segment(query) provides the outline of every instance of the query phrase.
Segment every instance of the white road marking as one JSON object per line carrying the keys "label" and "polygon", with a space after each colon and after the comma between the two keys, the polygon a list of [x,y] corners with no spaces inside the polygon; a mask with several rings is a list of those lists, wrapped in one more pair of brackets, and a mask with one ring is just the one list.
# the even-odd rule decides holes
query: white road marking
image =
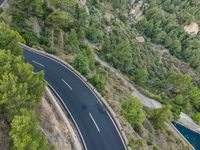
{"label": "white road marking", "polygon": [[72,89],[72,88],[63,78],[62,80],[68,87],[68,89],[69,87],[71,91]]}
{"label": "white road marking", "polygon": [[73,116],[66,105],[65,104],[63,100],[53,87],[45,80],[45,81],[48,85],[50,88],[61,101],[64,106],[69,114],[76,127],[76,129],[77,129],[80,136],[82,140],[85,150],[88,150],[84,139],[82,134]]}
{"label": "white road marking", "polygon": [[[38,54],[39,55],[47,58],[55,62],[56,62],[71,72],[81,80],[90,90],[101,104],[103,105],[101,101],[94,91],[89,87],[85,81],[70,68],[69,68],[65,65],[52,56],[50,55],[48,55],[48,56],[43,53],[37,51],[29,50],[31,49],[26,49],[27,51]],[[124,139],[123,139],[121,134],[117,126],[116,125],[115,121],[113,119],[110,115],[108,111],[107,114],[108,114],[110,118],[118,133],[118,134],[120,137],[122,141],[123,145],[125,149],[126,150],[127,150],[127,149]],[[85,142],[83,142],[84,144],[85,149],[87,150],[87,146],[86,148]],[[83,137],[81,136],[82,141],[84,141]]]}
{"label": "white road marking", "polygon": [[40,63],[36,62],[38,61],[33,60],[32,62],[41,66],[44,67],[44,65]]}
{"label": "white road marking", "polygon": [[89,114],[96,127],[99,133],[100,131],[99,127],[98,127],[96,122],[90,112]]}

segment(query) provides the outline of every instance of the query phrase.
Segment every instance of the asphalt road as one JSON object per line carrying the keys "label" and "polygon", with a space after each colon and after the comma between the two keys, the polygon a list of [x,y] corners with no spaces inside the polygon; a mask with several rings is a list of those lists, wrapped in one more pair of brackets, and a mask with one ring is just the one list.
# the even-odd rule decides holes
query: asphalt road
{"label": "asphalt road", "polygon": [[92,92],[85,84],[85,83],[67,68],[60,64],[54,60],[40,54],[26,50],[25,49],[24,56],[26,61],[34,66],[34,71],[44,70],[45,74],[45,79],[51,86],[56,92],[59,95],[58,98],[65,103],[64,104],[67,108],[71,114],[83,139],[83,142],[85,146],[85,149],[90,150],[125,150],[125,148],[121,138],[112,120],[109,116],[107,112],[102,106],[102,105],[97,98]]}
{"label": "asphalt road", "polygon": [[5,0],[0,0],[0,6],[4,1]]}

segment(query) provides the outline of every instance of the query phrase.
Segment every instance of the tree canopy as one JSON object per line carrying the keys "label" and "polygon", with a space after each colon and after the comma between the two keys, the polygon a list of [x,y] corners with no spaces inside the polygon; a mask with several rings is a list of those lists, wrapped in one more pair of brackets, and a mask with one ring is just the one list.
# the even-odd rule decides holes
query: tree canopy
{"label": "tree canopy", "polygon": [[134,125],[139,126],[142,124],[145,119],[145,114],[142,109],[142,105],[140,101],[136,98],[132,97],[134,98],[131,98],[123,102],[122,103],[121,108],[122,106],[122,114],[128,121],[130,123]]}
{"label": "tree canopy", "polygon": [[24,39],[20,36],[18,32],[8,29],[10,28],[4,23],[0,23],[0,48],[2,49],[9,50],[13,53],[12,54],[16,55],[20,55],[22,54],[22,50],[20,46],[19,47],[18,42],[24,42]]}
{"label": "tree canopy", "polygon": [[44,81],[44,73],[42,72],[33,73],[33,67],[29,64],[25,63],[22,54],[22,48],[20,47],[18,42],[24,42],[23,38],[15,31],[11,30],[8,26],[3,23],[0,23],[0,111],[5,117],[8,122],[11,123],[11,130],[9,133],[13,140],[13,144],[12,149],[28,150],[27,149],[35,150],[39,149],[44,150],[48,150],[48,141],[46,140],[44,135],[41,131],[38,124],[39,124],[35,115],[34,109],[40,100],[43,94],[46,85]]}
{"label": "tree canopy", "polygon": [[11,128],[10,135],[13,139],[13,148],[16,149],[24,150],[28,149],[33,150],[39,150],[37,149],[44,150],[48,150],[48,142],[40,129],[34,112],[29,110],[23,109],[21,109],[21,114],[15,116],[11,123]]}

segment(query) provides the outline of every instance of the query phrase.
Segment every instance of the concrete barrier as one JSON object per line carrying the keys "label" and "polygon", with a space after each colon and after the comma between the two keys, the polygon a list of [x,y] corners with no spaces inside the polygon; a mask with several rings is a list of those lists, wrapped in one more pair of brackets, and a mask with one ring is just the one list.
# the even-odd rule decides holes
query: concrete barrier
{"label": "concrete barrier", "polygon": [[77,71],[70,65],[66,62],[59,58],[53,55],[47,53],[43,51],[38,50],[30,47],[22,43],[19,43],[21,47],[28,50],[33,51],[36,53],[44,55],[54,59],[55,60],[61,63],[73,72],[78,78],[82,80],[85,84],[93,93],[97,98],[101,104],[105,106],[107,108],[108,112],[107,112],[112,121],[118,132],[120,137],[121,138],[126,150],[128,149],[129,144],[128,139],[125,134],[117,116],[115,113],[104,98],[100,95],[96,89],[89,83],[88,83],[86,78]]}

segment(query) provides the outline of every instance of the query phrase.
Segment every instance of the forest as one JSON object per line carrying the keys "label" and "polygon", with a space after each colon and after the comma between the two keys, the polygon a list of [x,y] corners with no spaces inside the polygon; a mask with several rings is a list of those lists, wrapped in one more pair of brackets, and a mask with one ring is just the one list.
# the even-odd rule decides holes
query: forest
{"label": "forest", "polygon": [[[5,113],[6,118],[10,121],[13,128],[10,133],[14,140],[18,136],[15,126],[23,121],[23,119],[29,120],[31,118],[36,119],[33,112],[28,109],[37,104],[44,90],[45,85],[42,81],[43,75],[42,71],[32,75],[32,66],[23,63],[22,50],[15,44],[19,41],[24,42],[28,45],[58,56],[64,55],[73,57],[68,62],[89,80],[103,96],[106,95],[105,89],[106,71],[100,67],[98,62],[95,59],[95,55],[106,61],[129,78],[143,93],[150,97],[155,99],[163,104],[163,108],[155,110],[146,110],[136,98],[131,98],[121,103],[121,115],[125,117],[130,124],[134,126],[137,131],[147,118],[152,120],[155,128],[162,130],[166,129],[165,122],[178,119],[180,112],[184,112],[190,116],[199,124],[200,118],[200,34],[194,35],[189,34],[184,31],[184,26],[194,22],[200,25],[200,12],[198,0],[151,0],[143,1],[142,14],[141,19],[137,20],[130,13],[133,5],[139,1],[132,2],[131,0],[87,0],[85,4],[75,0],[52,0],[48,1],[38,0],[8,0],[10,7],[4,13],[7,15],[1,17],[2,22],[6,22],[12,30],[2,23],[0,29],[5,32],[5,36],[0,36],[0,48],[3,49],[0,60],[4,60],[1,64],[2,71],[1,76],[0,87],[4,92],[0,94],[3,99],[0,103]],[[13,106],[13,102],[7,102],[8,95],[18,95],[14,101],[20,101],[20,105]],[[41,136],[41,140],[46,141],[34,123],[33,128],[37,134]],[[158,45],[168,50],[163,52],[154,47]],[[11,107],[20,108],[13,112],[6,114]],[[22,145],[18,145],[19,141],[14,141],[14,146],[25,146],[21,140]],[[143,36],[144,42],[137,41],[137,38]],[[32,142],[33,135],[26,137]],[[36,146],[41,146],[40,141],[36,141]],[[16,91],[16,88],[23,89],[24,92]],[[5,60],[10,62],[4,65]],[[1,29],[6,27],[6,31]],[[8,40],[12,37],[12,41]]]}
{"label": "forest", "polygon": [[4,23],[0,23],[0,30],[1,34],[0,39],[0,113],[2,113],[10,124],[10,128],[9,135],[12,137],[13,141],[11,148],[16,149],[25,149],[30,148],[34,150],[39,149],[48,149],[48,142],[39,127],[37,118],[34,109],[37,105],[40,99],[43,94],[45,86],[46,85],[43,80],[44,76],[44,72],[38,72],[33,75],[33,68],[30,64],[26,64],[22,55],[22,48],[18,44],[18,42],[24,42],[24,39],[20,36],[18,32],[12,30]]}

